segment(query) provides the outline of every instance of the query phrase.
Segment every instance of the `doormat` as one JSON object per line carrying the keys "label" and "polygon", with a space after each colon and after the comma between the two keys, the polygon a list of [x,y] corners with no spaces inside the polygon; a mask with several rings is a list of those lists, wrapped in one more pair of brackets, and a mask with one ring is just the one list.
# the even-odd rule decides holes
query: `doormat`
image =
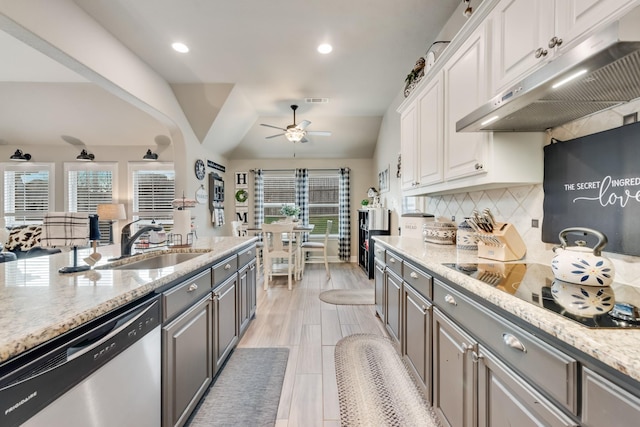
{"label": "doormat", "polygon": [[195,411],[187,425],[191,427],[234,426],[271,426],[275,425],[282,387],[290,349],[284,348],[237,348],[231,355],[220,374],[208,391]]}
{"label": "doormat", "polygon": [[375,304],[375,298],[374,289],[333,289],[335,290],[330,290],[320,293],[319,298],[324,302],[337,305],[371,305]]}
{"label": "doormat", "polygon": [[341,339],[335,346],[335,364],[338,389],[341,425],[346,426],[411,426],[440,427],[437,416],[414,382],[396,350],[389,339],[374,334],[354,334]]}

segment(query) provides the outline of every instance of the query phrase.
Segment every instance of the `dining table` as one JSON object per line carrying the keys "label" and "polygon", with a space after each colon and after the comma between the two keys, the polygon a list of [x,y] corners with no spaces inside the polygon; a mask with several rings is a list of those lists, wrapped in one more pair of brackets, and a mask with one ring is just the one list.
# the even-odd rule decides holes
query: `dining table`
{"label": "dining table", "polygon": [[[302,277],[302,264],[303,260],[301,259],[302,253],[300,246],[297,242],[302,242],[302,234],[312,232],[316,226],[313,224],[305,224],[294,222],[294,229],[293,227],[294,239],[293,243],[295,246],[295,257],[296,261],[295,268],[295,272],[296,280],[300,280]],[[259,234],[263,231],[261,227],[252,226],[245,229],[249,233]],[[283,223],[281,220],[279,223]]]}

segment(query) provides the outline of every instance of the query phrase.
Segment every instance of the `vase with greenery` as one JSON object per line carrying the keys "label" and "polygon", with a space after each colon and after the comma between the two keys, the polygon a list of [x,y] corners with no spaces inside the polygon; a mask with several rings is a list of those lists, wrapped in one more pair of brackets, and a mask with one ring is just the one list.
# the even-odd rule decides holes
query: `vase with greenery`
{"label": "vase with greenery", "polygon": [[300,209],[298,206],[290,204],[283,204],[280,211],[281,214],[288,217],[293,220],[297,218],[300,213]]}

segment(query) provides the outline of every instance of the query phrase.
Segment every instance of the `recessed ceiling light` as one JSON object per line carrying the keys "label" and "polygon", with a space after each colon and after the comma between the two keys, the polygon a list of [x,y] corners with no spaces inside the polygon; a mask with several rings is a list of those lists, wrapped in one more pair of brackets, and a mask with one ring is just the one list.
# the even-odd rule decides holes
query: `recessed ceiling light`
{"label": "recessed ceiling light", "polygon": [[322,54],[327,54],[331,52],[332,52],[333,47],[329,44],[328,44],[325,43],[318,46],[317,51]]}
{"label": "recessed ceiling light", "polygon": [[189,52],[189,48],[184,43],[178,42],[176,42],[171,45],[174,50],[181,53],[185,53]]}

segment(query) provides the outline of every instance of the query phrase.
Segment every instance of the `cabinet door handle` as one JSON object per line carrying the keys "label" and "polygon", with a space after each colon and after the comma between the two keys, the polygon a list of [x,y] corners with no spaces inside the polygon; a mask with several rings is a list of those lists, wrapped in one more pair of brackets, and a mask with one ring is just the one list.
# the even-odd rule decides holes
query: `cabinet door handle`
{"label": "cabinet door handle", "polygon": [[250,256],[251,254],[252,256],[252,251],[250,250],[249,249],[246,253],[246,255]]}
{"label": "cabinet door handle", "polygon": [[198,289],[198,287],[196,283],[193,283],[188,287],[187,292],[189,292],[189,293],[194,291]]}
{"label": "cabinet door handle", "polygon": [[452,305],[457,306],[457,302],[456,302],[454,297],[452,295],[448,294],[444,297],[445,302],[446,302]]}
{"label": "cabinet door handle", "polygon": [[426,305],[422,305],[422,308],[423,314],[426,314],[431,310],[432,306],[428,306],[428,308]]}
{"label": "cabinet door handle", "polygon": [[476,163],[474,166],[475,170],[479,170],[483,169],[483,164],[480,163]]}
{"label": "cabinet door handle", "polygon": [[229,270],[231,268],[230,264],[226,264],[224,268],[225,270]]}
{"label": "cabinet door handle", "polygon": [[502,338],[503,338],[503,342],[508,346],[515,349],[526,353],[526,349],[525,347],[520,340],[513,335],[508,333],[503,333]]}
{"label": "cabinet door handle", "polygon": [[551,38],[548,44],[549,49],[550,48],[553,48],[557,46],[561,46],[563,42],[564,41],[560,38],[556,36],[555,36]]}
{"label": "cabinet door handle", "polygon": [[535,58],[540,58],[546,56],[548,52],[547,50],[540,47],[535,52]]}
{"label": "cabinet door handle", "polygon": [[393,258],[391,258],[389,259],[390,263],[394,263],[397,261]]}
{"label": "cabinet door handle", "polygon": [[415,272],[411,272],[410,275],[410,277],[414,279],[418,279],[418,275]]}
{"label": "cabinet door handle", "polygon": [[481,360],[485,358],[484,357],[476,352],[477,351],[473,351],[472,354],[472,361],[475,363],[477,363]]}

